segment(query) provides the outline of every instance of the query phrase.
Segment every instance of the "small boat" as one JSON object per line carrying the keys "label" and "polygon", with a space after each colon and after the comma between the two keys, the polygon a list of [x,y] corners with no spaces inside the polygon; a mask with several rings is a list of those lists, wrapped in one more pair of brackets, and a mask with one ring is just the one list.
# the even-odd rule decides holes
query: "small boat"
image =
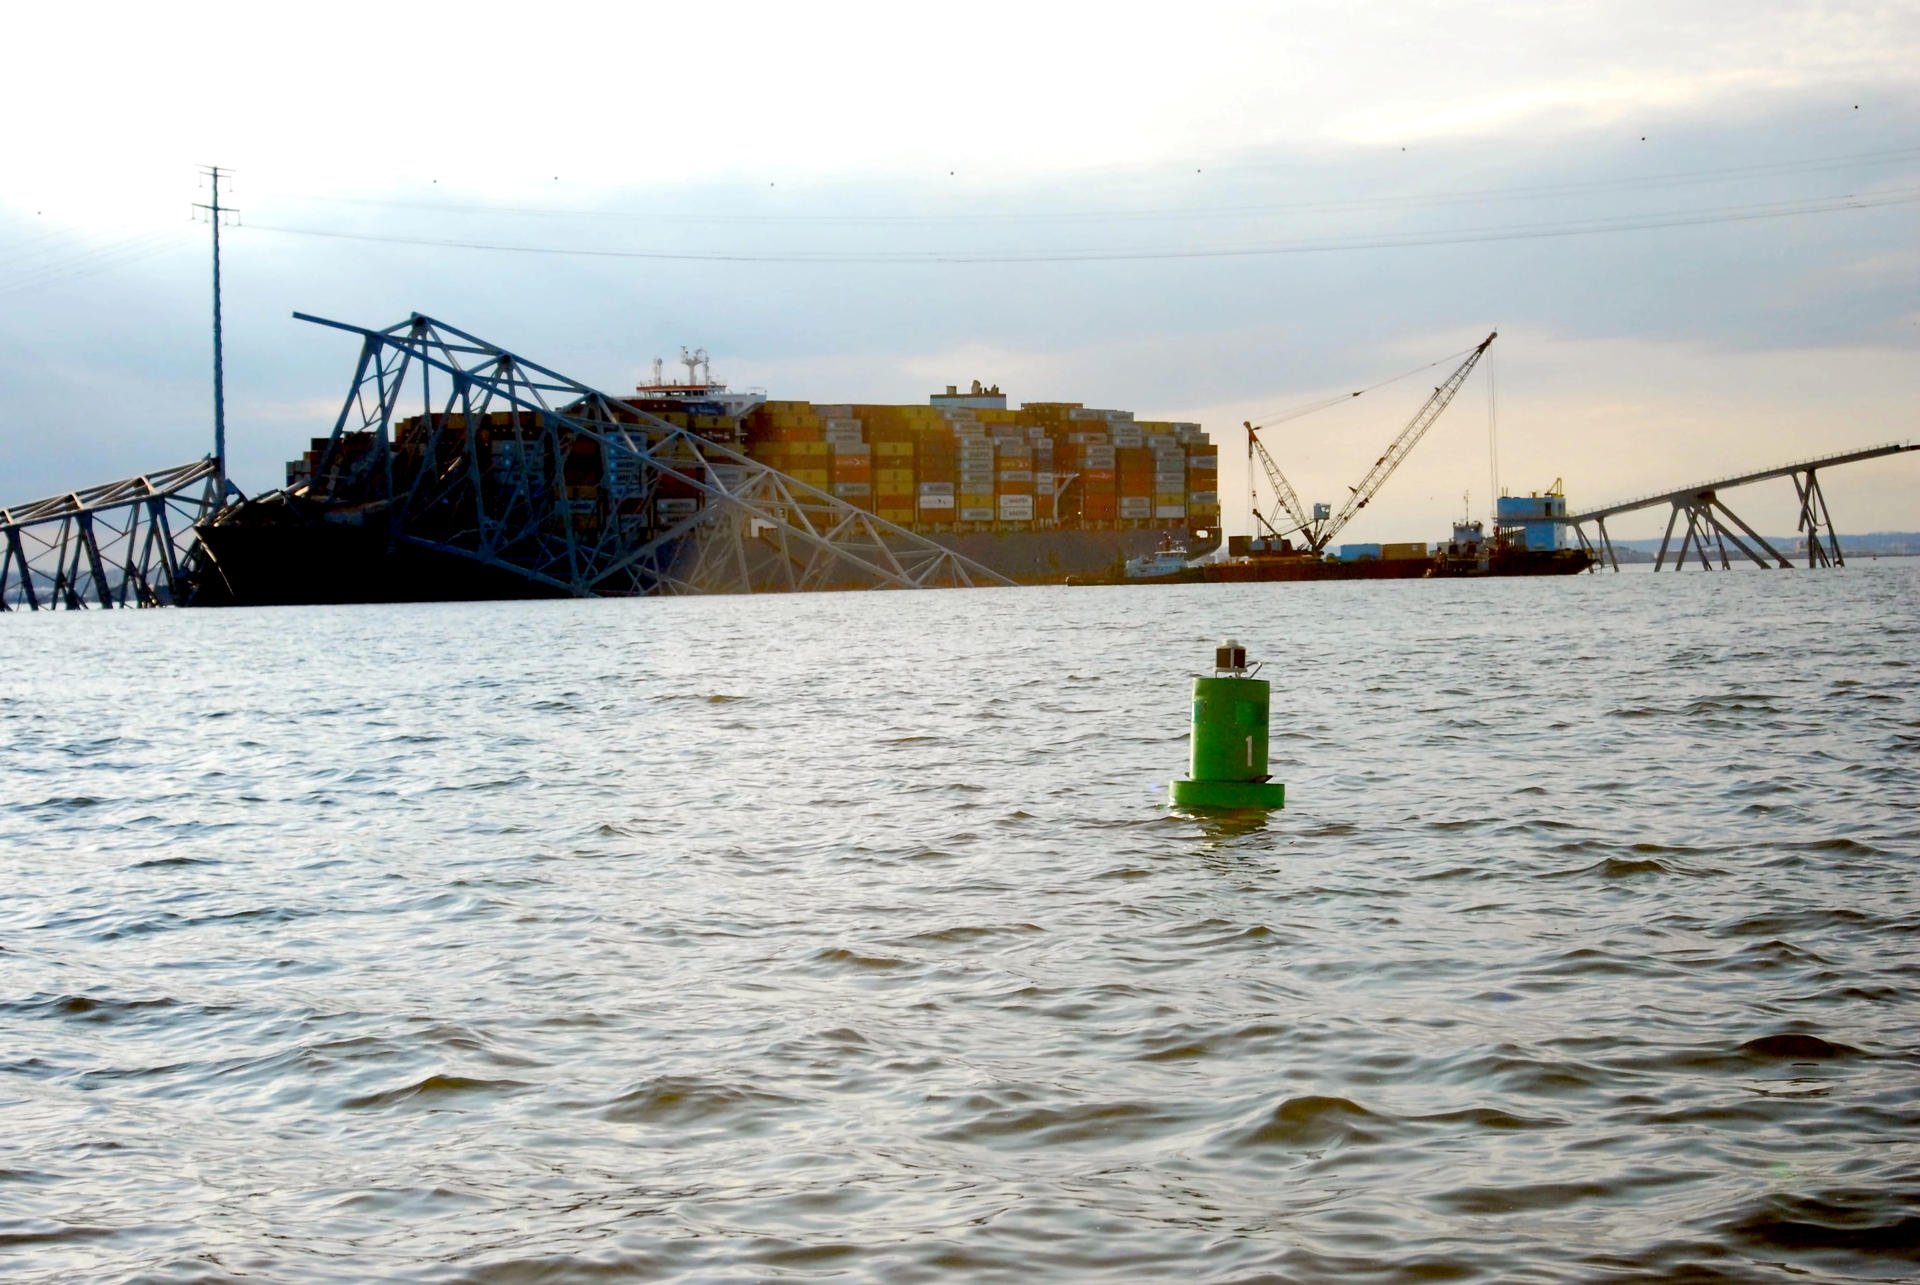
{"label": "small boat", "polygon": [[1156,579],[1178,575],[1188,571],[1189,552],[1183,544],[1163,543],[1161,547],[1153,552],[1130,559],[1125,563],[1125,574],[1127,579]]}

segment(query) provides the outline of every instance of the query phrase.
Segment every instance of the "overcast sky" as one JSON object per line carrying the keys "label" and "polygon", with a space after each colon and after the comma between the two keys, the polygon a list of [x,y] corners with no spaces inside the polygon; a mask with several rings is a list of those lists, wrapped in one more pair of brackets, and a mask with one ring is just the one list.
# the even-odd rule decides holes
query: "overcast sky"
{"label": "overcast sky", "polygon": [[[1221,444],[1229,530],[1245,530],[1244,438],[1238,426],[1436,362],[1500,331],[1487,363],[1346,539],[1438,539],[1466,502],[1486,513],[1496,431],[1500,485],[1523,492],[1563,478],[1575,507],[1834,450],[1920,436],[1920,6],[1615,3],[1600,4],[759,6],[41,7],[10,17],[0,218],[0,504],[195,458],[212,435],[207,227],[188,220],[205,162],[233,167],[240,224],[225,233],[228,422],[233,474],[249,492],[279,484],[284,461],[330,428],[356,356],[351,338],[292,321],[296,309],[379,327],[425,311],[585,380],[620,391],[682,344],[706,346],[719,376],[789,398],[914,401],[948,382],[997,381],[1015,401],[1067,399],[1204,422]],[[1418,407],[1443,365],[1264,435],[1303,498],[1337,500]],[[1836,470],[1824,483],[1842,530],[1920,529],[1920,456]],[[1739,496],[1735,508],[1772,532],[1793,528],[1792,489],[1783,481]]]}

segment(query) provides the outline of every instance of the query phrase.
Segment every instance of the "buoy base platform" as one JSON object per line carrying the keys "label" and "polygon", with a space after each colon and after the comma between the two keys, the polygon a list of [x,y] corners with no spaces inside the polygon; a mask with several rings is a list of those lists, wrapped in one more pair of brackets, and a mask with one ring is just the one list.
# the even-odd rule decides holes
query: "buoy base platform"
{"label": "buoy base platform", "polygon": [[1193,809],[1235,810],[1284,808],[1285,788],[1282,783],[1270,782],[1176,779],[1171,783],[1170,794],[1174,806]]}

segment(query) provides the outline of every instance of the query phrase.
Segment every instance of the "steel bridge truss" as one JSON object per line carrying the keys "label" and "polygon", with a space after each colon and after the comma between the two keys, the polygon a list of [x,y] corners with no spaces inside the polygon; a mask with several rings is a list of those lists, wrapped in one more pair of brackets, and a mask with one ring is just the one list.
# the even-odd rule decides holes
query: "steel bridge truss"
{"label": "steel bridge truss", "polygon": [[195,526],[213,515],[222,499],[217,461],[210,457],[186,464],[0,511],[0,611],[166,606],[182,601],[196,568]]}
{"label": "steel bridge truss", "polygon": [[[1618,559],[1606,525],[1606,518],[1667,503],[1671,513],[1653,569],[1664,568],[1676,529],[1682,530],[1680,544],[1672,562],[1677,571],[1693,556],[1704,570],[1711,570],[1716,558],[1722,570],[1733,567],[1728,547],[1763,569],[1790,569],[1792,561],[1729,508],[1719,497],[1718,491],[1785,476],[1792,480],[1799,503],[1798,528],[1806,549],[1808,567],[1844,566],[1844,560],[1818,475],[1819,469],[1919,449],[1912,443],[1895,443],[1858,451],[1839,453],[1604,507],[1567,517],[1583,547],[1618,571]],[[1592,521],[1597,538],[1590,538],[1584,526]]]}
{"label": "steel bridge truss", "polygon": [[[304,495],[330,506],[361,505],[366,523],[384,521],[391,539],[505,570],[555,591],[583,597],[833,589],[1011,585],[1011,579],[752,458],[434,319],[419,314],[382,331],[296,314],[297,318],[360,335],[363,343],[352,387]],[[577,500],[569,489],[568,459],[588,443],[598,447],[608,499]],[[395,440],[404,394],[422,413],[404,446]]]}

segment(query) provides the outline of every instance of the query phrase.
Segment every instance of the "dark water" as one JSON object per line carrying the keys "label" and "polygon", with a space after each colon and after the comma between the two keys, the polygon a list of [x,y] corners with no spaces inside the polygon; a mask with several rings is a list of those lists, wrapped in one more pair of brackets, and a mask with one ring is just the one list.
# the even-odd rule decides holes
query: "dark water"
{"label": "dark water", "polygon": [[[1281,1281],[1895,1280],[1920,1275],[1920,565],[1887,561],[1831,572],[1595,576],[1556,581],[1250,586],[24,617],[0,623],[0,1276],[36,1281],[1156,1280]],[[1230,631],[1268,659],[1287,812],[1236,828],[1166,814],[1164,785],[1185,763],[1186,677]]]}

